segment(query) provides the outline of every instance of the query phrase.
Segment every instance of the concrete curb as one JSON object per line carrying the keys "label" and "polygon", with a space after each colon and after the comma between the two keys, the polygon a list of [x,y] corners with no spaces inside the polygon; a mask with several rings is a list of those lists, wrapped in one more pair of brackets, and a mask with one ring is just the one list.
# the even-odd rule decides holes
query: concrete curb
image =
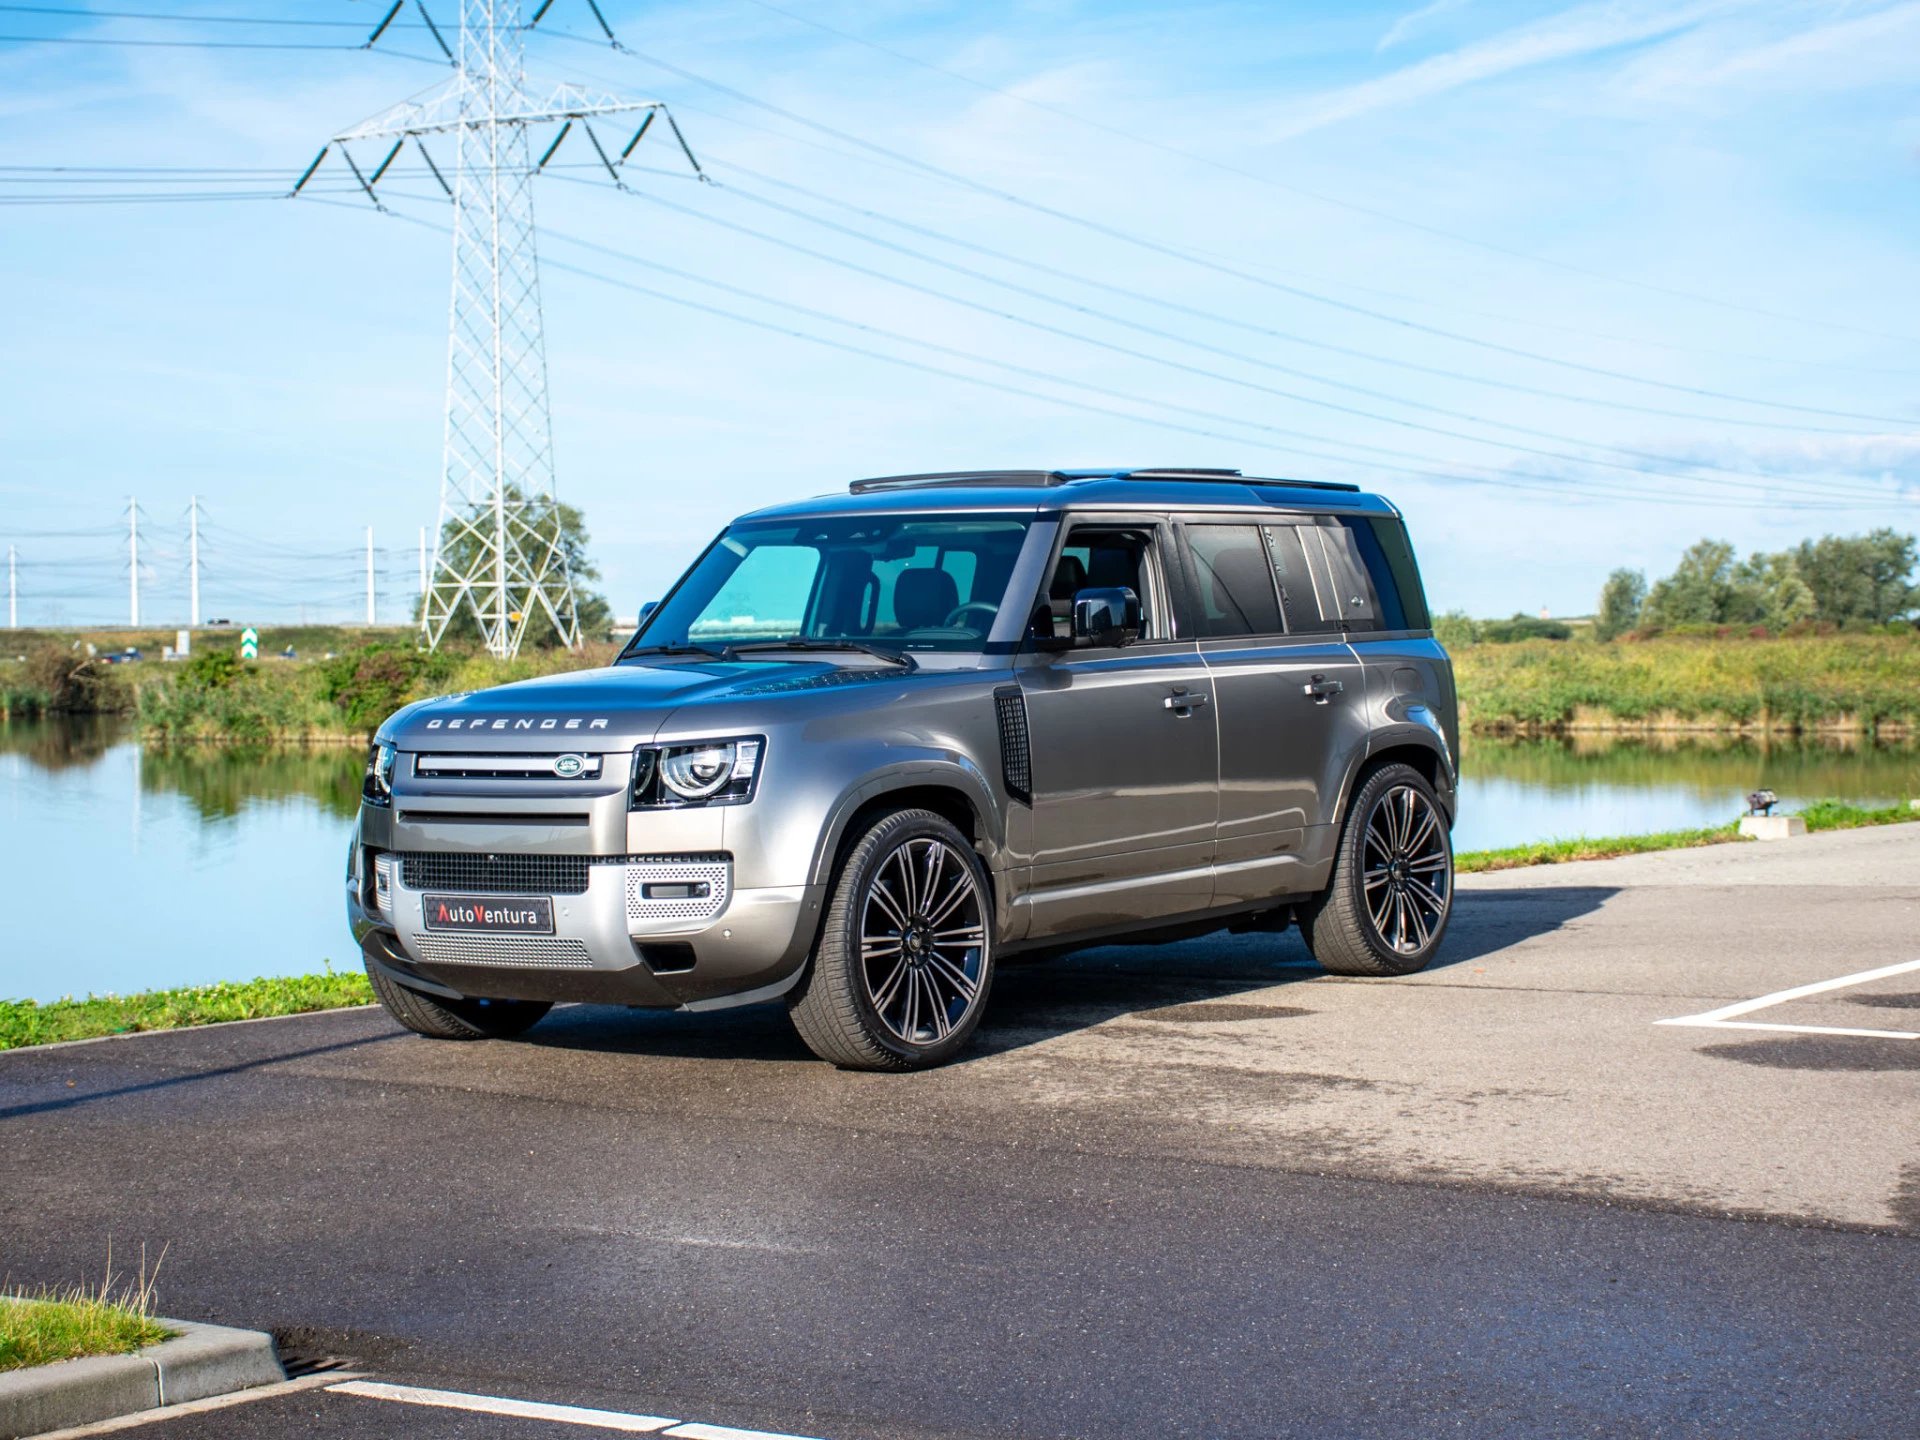
{"label": "concrete curb", "polygon": [[0,1440],[13,1440],[286,1380],[270,1334],[176,1320],[158,1322],[179,1333],[173,1338],[129,1355],[82,1358],[0,1374]]}

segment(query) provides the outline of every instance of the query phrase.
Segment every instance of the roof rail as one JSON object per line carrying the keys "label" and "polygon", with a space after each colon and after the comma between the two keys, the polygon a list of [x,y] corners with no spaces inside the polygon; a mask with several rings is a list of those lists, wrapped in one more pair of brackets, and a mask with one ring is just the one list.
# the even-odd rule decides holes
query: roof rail
{"label": "roof rail", "polygon": [[1215,468],[1156,468],[1128,470],[1021,470],[938,472],[866,478],[854,481],[849,486],[850,493],[859,494],[915,489],[984,486],[1010,488],[1048,488],[1084,481],[1114,479],[1127,481],[1234,484],[1298,488],[1358,494],[1360,486],[1342,482],[1250,477],[1237,469]]}
{"label": "roof rail", "polygon": [[1162,467],[1155,467],[1119,472],[1115,478],[1132,479],[1217,481],[1242,479],[1244,473],[1237,468]]}
{"label": "roof rail", "polygon": [[1058,472],[1038,470],[938,472],[865,478],[851,482],[849,493],[860,494],[906,489],[971,486],[978,485],[1002,487],[1045,487],[1063,483]]}

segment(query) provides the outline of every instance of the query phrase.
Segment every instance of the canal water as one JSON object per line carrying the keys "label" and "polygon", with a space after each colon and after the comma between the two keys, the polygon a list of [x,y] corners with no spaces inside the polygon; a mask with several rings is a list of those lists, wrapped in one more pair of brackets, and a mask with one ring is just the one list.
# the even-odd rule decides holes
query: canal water
{"label": "canal water", "polygon": [[[219,749],[161,750],[140,746],[111,722],[75,720],[0,727],[0,1000],[116,992],[358,966],[341,908],[341,878],[358,789],[361,755],[345,747],[244,752]],[[1789,806],[1824,797],[1884,803],[1920,796],[1920,748],[1870,745],[1555,741],[1497,742],[1473,738],[1465,747],[1458,849],[1479,849],[1544,839],[1627,834],[1723,822],[1738,813],[1751,789],[1771,787]]]}

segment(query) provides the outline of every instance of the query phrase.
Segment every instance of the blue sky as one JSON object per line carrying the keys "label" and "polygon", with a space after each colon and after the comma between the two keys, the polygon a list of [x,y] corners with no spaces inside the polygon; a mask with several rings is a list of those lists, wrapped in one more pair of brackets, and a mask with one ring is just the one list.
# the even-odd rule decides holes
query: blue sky
{"label": "blue sky", "polygon": [[[1440,608],[1584,612],[1613,565],[1662,570],[1703,533],[1769,549],[1811,534],[1920,520],[1920,3],[1337,4],[622,4],[603,7],[633,55],[557,36],[529,42],[530,75],[667,101],[718,184],[695,185],[651,137],[631,196],[571,169],[541,183],[542,258],[762,320],[761,329],[550,266],[542,275],[560,492],[585,509],[617,611],[654,596],[730,515],[876,472],[982,466],[1187,463],[1362,481],[1403,504]],[[20,548],[22,622],[124,616],[124,507],[136,493],[144,516],[147,618],[184,615],[185,508],[198,493],[208,514],[206,611],[239,619],[358,615],[364,527],[376,527],[384,619],[408,604],[416,530],[435,516],[442,427],[449,242],[341,194],[335,168],[312,201],[0,206],[7,299],[0,324],[0,543]],[[441,79],[445,69],[392,54],[0,43],[0,166],[131,167],[140,176],[0,170],[0,197],[273,188],[302,169],[324,138]],[[102,9],[345,21],[340,30],[7,13],[3,34],[358,44],[384,4],[145,1]],[[558,0],[544,26],[592,32],[585,0]],[[793,330],[957,373],[931,373],[817,344]],[[1036,300],[923,259],[930,256],[1054,298]],[[395,52],[429,53],[416,27],[383,38]],[[421,200],[395,210],[443,226],[446,208]],[[235,171],[173,184],[158,166]],[[681,273],[582,249],[583,240]]]}

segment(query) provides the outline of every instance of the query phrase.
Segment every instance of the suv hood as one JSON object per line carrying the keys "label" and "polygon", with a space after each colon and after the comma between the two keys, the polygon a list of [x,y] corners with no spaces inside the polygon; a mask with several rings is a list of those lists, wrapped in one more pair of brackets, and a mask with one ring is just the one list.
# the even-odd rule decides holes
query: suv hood
{"label": "suv hood", "polygon": [[625,750],[652,740],[670,715],[684,707],[826,684],[899,679],[910,673],[894,668],[850,668],[809,658],[803,661],[677,662],[655,666],[629,664],[531,679],[478,692],[428,699],[401,709],[381,727],[380,736],[409,751],[437,749],[486,753],[548,749],[606,752]]}

